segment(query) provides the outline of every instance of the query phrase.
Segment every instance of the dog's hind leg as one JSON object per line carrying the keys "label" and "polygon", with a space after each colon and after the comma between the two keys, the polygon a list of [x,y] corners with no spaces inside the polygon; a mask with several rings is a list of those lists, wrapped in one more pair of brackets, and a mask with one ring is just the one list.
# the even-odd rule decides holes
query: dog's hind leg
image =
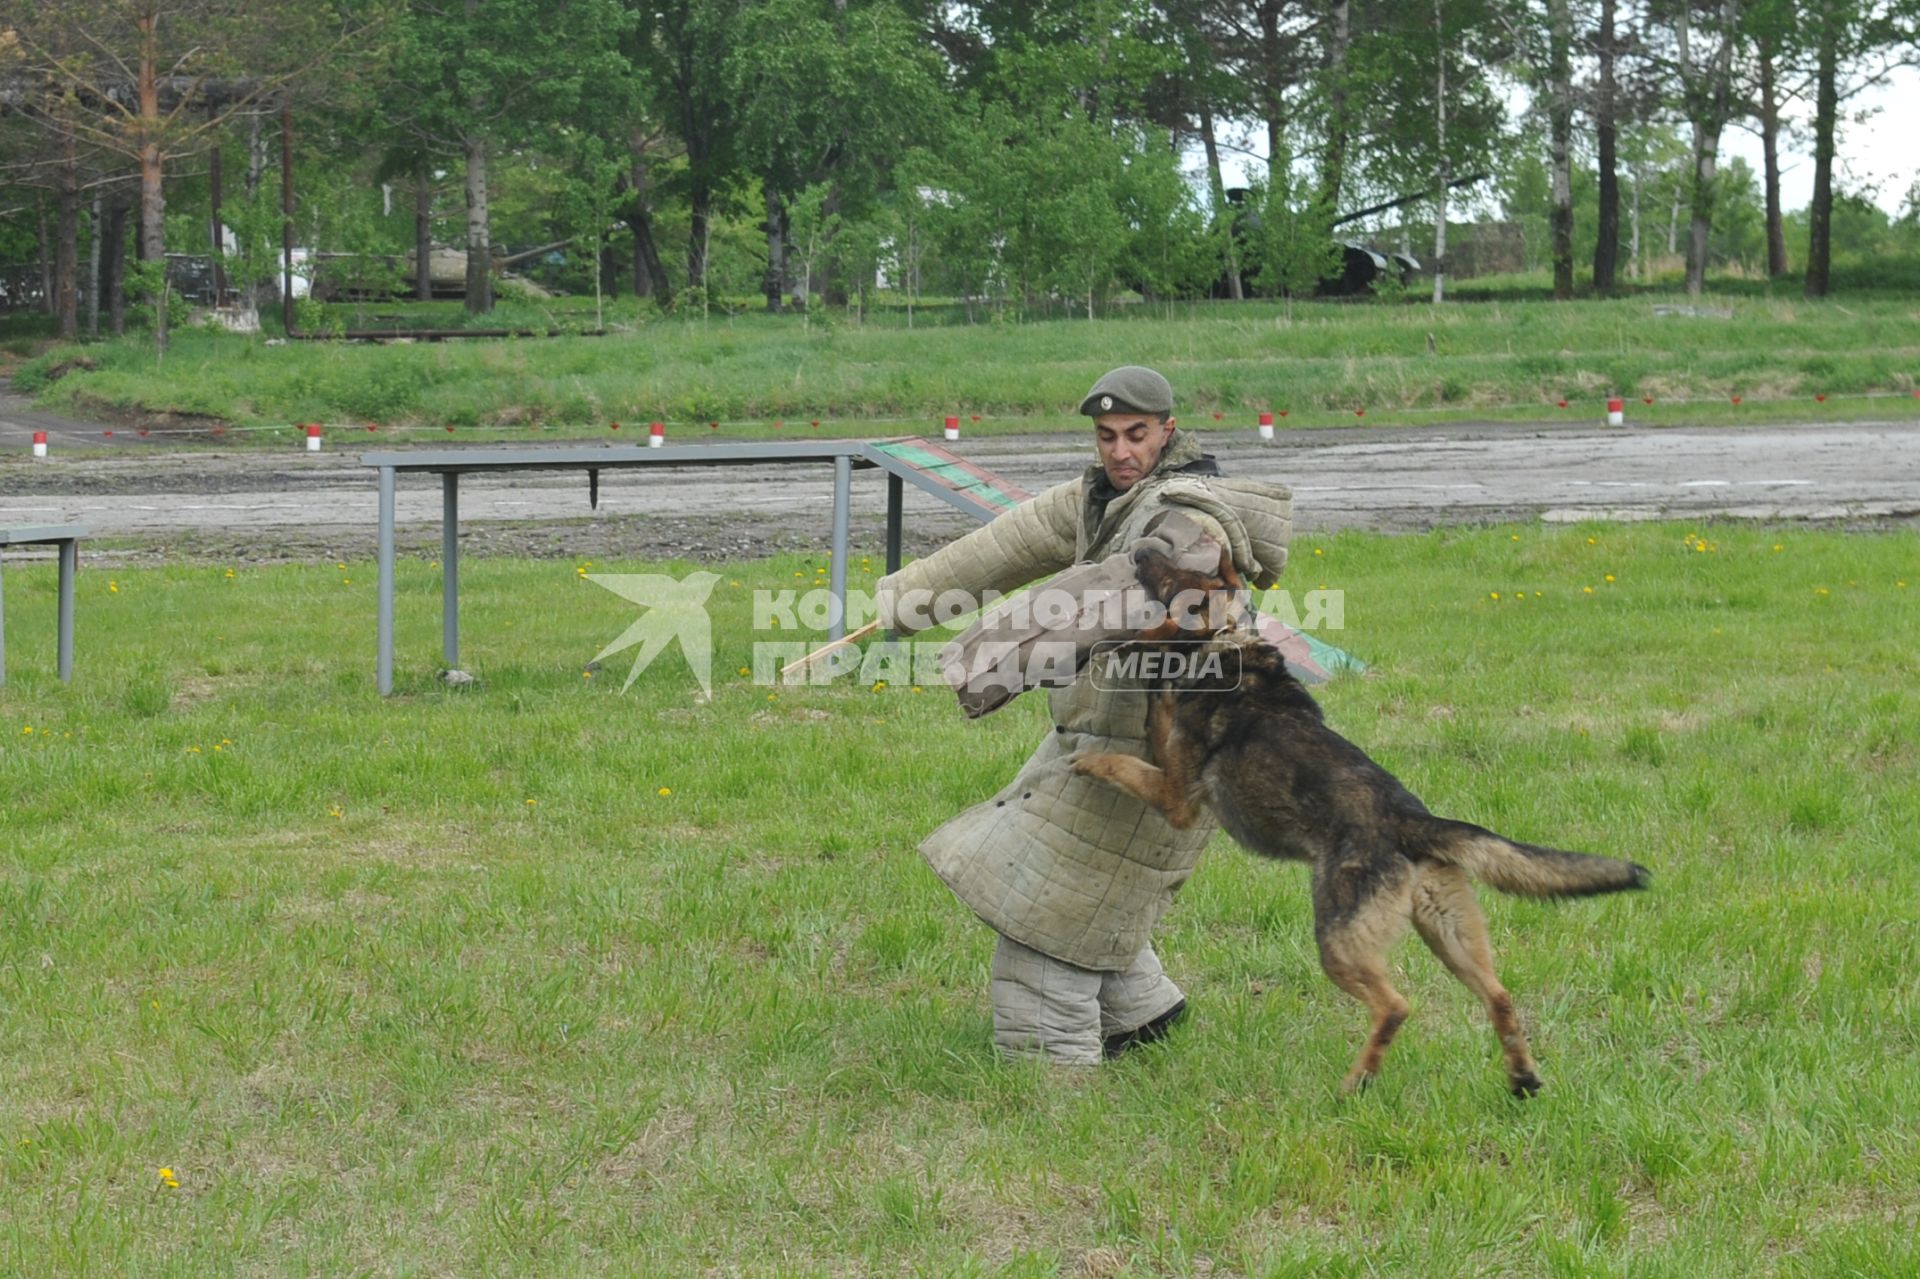
{"label": "dog's hind leg", "polygon": [[[1315,884],[1316,930],[1323,970],[1336,985],[1366,1005],[1372,1019],[1368,1038],[1341,1086],[1349,1094],[1365,1086],[1378,1073],[1387,1050],[1411,1007],[1389,980],[1386,969],[1387,954],[1403,934],[1409,915],[1407,878],[1389,878],[1366,885],[1357,900],[1341,904],[1339,888],[1322,881]],[[1335,871],[1332,880],[1357,878]]]}
{"label": "dog's hind leg", "polygon": [[1515,1096],[1530,1097],[1539,1091],[1541,1082],[1511,998],[1496,975],[1484,920],[1466,873],[1457,867],[1427,863],[1413,888],[1413,923],[1426,944],[1456,977],[1483,1001],[1502,1048],[1510,1087]]}

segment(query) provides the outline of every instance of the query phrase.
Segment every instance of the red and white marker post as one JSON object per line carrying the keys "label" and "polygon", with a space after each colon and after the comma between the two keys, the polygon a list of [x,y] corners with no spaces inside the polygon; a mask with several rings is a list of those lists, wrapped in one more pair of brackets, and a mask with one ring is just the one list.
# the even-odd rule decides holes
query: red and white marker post
{"label": "red and white marker post", "polygon": [[665,429],[663,423],[658,421],[652,421],[649,427],[649,436],[648,447],[653,448],[659,448],[664,446]]}
{"label": "red and white marker post", "polygon": [[1624,402],[1622,397],[1614,396],[1607,400],[1607,425],[1616,427],[1624,425]]}
{"label": "red and white marker post", "polygon": [[1274,437],[1274,428],[1273,415],[1271,411],[1262,411],[1258,418],[1258,437],[1264,441],[1272,441]]}
{"label": "red and white marker post", "polygon": [[307,452],[314,453],[320,452],[322,448],[322,427],[317,424],[308,424],[305,428],[305,447]]}
{"label": "red and white marker post", "polygon": [[960,440],[959,420],[957,416],[946,416],[944,420],[944,439],[949,442],[954,442]]}
{"label": "red and white marker post", "polygon": [[35,431],[32,436],[32,456],[39,458],[45,458],[48,454],[48,439],[46,431]]}

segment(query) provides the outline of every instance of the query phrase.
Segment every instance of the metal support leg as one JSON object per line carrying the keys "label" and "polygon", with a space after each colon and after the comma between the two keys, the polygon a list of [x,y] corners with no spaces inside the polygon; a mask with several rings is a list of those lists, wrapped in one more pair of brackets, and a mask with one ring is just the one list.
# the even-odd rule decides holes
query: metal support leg
{"label": "metal support leg", "polygon": [[395,470],[391,467],[381,467],[379,475],[377,630],[377,687],[381,695],[390,695],[393,690],[395,558]]}
{"label": "metal support leg", "polygon": [[842,639],[846,628],[846,592],[852,462],[850,457],[843,455],[835,458],[833,501],[832,554],[830,585],[834,603],[830,612],[828,634],[829,641]]}
{"label": "metal support leg", "polygon": [[897,572],[901,566],[902,546],[903,477],[889,471],[888,478],[886,528],[886,573],[891,574]]}
{"label": "metal support leg", "polygon": [[458,618],[458,474],[454,472],[443,473],[443,516],[441,561],[443,574],[443,658],[449,670],[457,668],[459,656]]}
{"label": "metal support leg", "polygon": [[59,543],[57,673],[61,681],[70,681],[73,660],[75,579],[77,572],[77,539],[70,538]]}

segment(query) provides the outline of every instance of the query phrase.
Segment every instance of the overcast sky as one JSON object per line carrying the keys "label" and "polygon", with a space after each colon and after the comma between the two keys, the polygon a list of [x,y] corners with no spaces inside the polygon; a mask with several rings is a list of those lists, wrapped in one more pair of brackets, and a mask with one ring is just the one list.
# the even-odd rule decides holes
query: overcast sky
{"label": "overcast sky", "polygon": [[[1845,120],[1837,146],[1836,190],[1854,192],[1871,185],[1876,202],[1891,213],[1899,213],[1910,186],[1920,171],[1920,70],[1905,66],[1896,70],[1887,84],[1868,91],[1842,106]],[[1801,125],[1801,136],[1781,138],[1782,202],[1788,213],[1803,208],[1810,202],[1814,168],[1811,151],[1811,100],[1793,102],[1784,114]],[[1734,156],[1744,157],[1757,176],[1763,169],[1759,135],[1744,128],[1731,126],[1724,132],[1720,156],[1723,164]],[[1223,149],[1223,178],[1228,186],[1245,185],[1249,176],[1264,174],[1264,160]],[[1203,160],[1196,146],[1186,160],[1204,182]],[[1264,130],[1256,129],[1244,141],[1251,149],[1264,150]],[[1526,96],[1523,90],[1511,101],[1515,112],[1525,111]],[[1864,112],[1868,118],[1857,122],[1854,118]]]}

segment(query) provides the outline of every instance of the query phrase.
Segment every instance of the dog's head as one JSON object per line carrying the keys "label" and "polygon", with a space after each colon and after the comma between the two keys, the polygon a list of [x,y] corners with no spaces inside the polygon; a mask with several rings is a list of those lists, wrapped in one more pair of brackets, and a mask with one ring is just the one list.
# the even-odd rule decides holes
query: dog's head
{"label": "dog's head", "polygon": [[1164,611],[1163,618],[1137,635],[1137,641],[1204,640],[1237,626],[1246,618],[1245,583],[1234,565],[1230,549],[1204,538],[1180,551],[1162,539],[1144,539],[1131,551],[1139,584]]}

